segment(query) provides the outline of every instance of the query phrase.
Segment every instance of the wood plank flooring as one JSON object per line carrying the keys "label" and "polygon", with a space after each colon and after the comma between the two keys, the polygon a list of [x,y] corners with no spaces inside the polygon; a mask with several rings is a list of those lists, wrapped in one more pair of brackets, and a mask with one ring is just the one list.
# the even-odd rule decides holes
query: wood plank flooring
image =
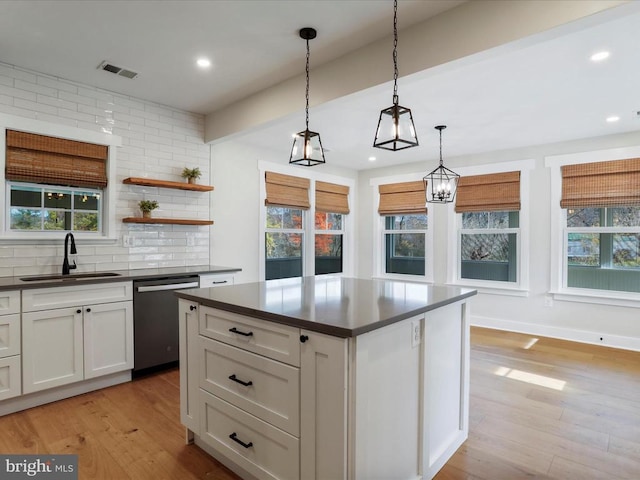
{"label": "wood plank flooring", "polygon": [[[528,335],[472,328],[470,437],[437,476],[436,480],[517,480],[524,479],[591,480],[640,479],[640,353],[574,343]],[[179,372],[175,369],[127,383],[0,418],[0,453],[78,453],[80,479],[130,480],[182,480],[197,479],[238,480],[236,476],[195,446],[184,446],[184,430],[179,421]]]}

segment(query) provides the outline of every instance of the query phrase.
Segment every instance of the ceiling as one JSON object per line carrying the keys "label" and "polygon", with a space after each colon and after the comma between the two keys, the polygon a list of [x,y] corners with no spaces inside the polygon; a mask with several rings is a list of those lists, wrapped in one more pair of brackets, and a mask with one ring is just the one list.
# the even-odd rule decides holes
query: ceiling
{"label": "ceiling", "polygon": [[[0,61],[127,95],[194,112],[206,114],[300,73],[304,66],[304,50],[296,33],[301,26],[314,26],[320,32],[312,44],[312,66],[323,64],[390,34],[392,9],[389,2],[376,0],[216,1],[0,1]],[[310,129],[320,131],[328,163],[358,170],[402,163],[432,161],[438,157],[437,124],[448,125],[443,134],[443,155],[449,157],[640,130],[640,61],[640,2],[624,6],[624,15],[600,15],[575,25],[399,79],[400,103],[412,109],[421,146],[400,152],[388,152],[371,147],[379,110],[391,105],[392,84],[382,85],[311,109]],[[256,147],[274,152],[287,163],[292,133],[304,129],[304,111],[242,135],[239,139]],[[399,9],[400,30],[463,3],[459,1],[401,1]],[[103,59],[141,74],[133,81],[97,69]],[[603,49],[611,51],[609,59],[597,64],[589,61],[590,54]],[[205,55],[214,62],[208,71],[195,68],[195,59]],[[614,114],[621,119],[610,124],[604,120]]]}

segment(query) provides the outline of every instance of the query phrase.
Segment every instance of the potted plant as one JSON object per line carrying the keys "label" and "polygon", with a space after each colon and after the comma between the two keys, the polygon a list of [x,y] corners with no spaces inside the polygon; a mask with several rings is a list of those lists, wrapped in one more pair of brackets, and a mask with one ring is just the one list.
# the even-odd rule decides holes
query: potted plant
{"label": "potted plant", "polygon": [[181,176],[186,179],[187,179],[188,183],[192,183],[191,184],[195,183],[196,179],[200,178],[201,174],[199,167],[196,167],[192,169],[185,167],[182,172]]}
{"label": "potted plant", "polygon": [[151,217],[151,211],[158,208],[159,206],[158,202],[154,200],[141,200],[138,205],[143,214],[143,218],[147,218]]}

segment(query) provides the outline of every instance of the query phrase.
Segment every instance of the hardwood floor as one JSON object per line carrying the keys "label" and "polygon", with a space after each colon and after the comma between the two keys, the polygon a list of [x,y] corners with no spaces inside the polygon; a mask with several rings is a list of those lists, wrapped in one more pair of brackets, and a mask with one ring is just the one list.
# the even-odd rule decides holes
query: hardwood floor
{"label": "hardwood floor", "polygon": [[[521,334],[474,328],[472,332],[470,437],[437,476],[436,480],[512,480],[527,479],[590,480],[640,479],[640,353],[604,348]],[[138,480],[182,480],[197,479],[238,480],[236,476],[195,446],[184,446],[184,430],[179,421],[179,391],[178,370],[171,370],[131,382],[0,418],[0,453],[79,453],[79,479]]]}

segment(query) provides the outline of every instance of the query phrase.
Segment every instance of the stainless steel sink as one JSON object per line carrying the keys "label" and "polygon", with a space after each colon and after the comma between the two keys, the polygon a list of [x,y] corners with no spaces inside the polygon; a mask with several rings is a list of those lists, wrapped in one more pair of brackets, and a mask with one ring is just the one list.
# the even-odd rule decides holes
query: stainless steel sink
{"label": "stainless steel sink", "polygon": [[113,272],[97,272],[93,273],[85,273],[65,275],[61,275],[55,274],[39,276],[27,277],[20,278],[21,281],[29,282],[32,281],[45,281],[58,280],[69,281],[85,279],[100,278],[104,278],[120,276],[121,274]]}

